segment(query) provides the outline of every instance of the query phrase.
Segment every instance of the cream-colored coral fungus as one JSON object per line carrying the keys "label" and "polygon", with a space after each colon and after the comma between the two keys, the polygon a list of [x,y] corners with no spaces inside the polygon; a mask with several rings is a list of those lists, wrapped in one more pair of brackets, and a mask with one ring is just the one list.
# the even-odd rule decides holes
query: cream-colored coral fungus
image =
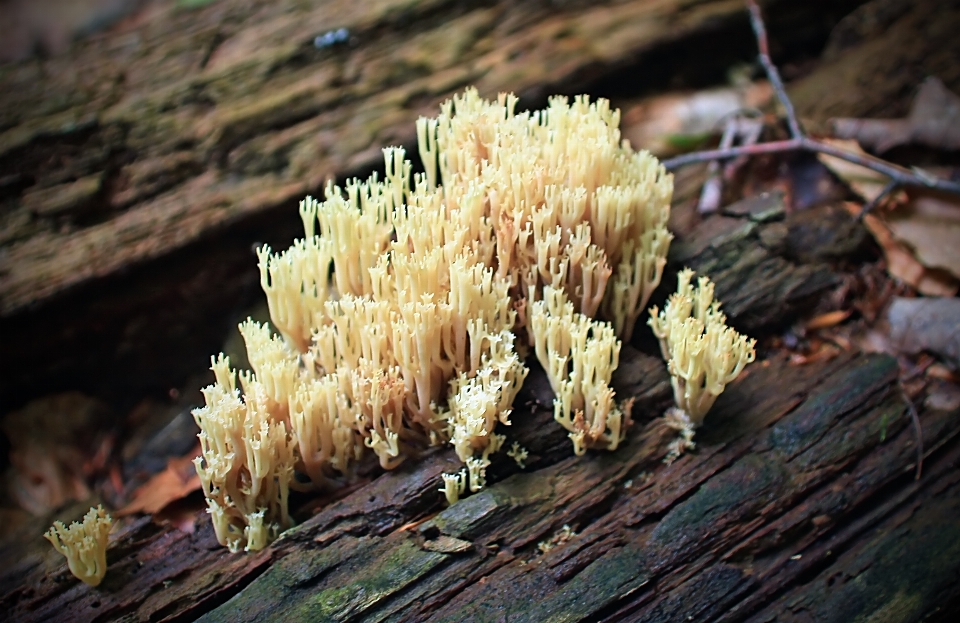
{"label": "cream-colored coral fungus", "polygon": [[[243,400],[236,387],[234,372],[230,369],[229,358],[221,357],[212,361],[217,383],[202,390],[207,405],[192,412],[200,429],[201,455],[195,462],[218,541],[232,551],[261,549],[283,529],[292,525],[287,512],[287,500],[295,463],[294,442],[288,434],[289,429],[285,422],[270,412],[279,405],[271,394],[271,388],[252,374],[242,376],[244,387]],[[248,351],[255,346],[255,338],[247,338]],[[255,323],[248,323],[247,327],[257,330]]]}
{"label": "cream-colored coral fungus", "polygon": [[69,569],[74,576],[91,586],[99,585],[107,571],[106,554],[109,534],[113,521],[102,506],[90,508],[81,522],[74,522],[68,527],[58,520],[44,535],[57,551],[67,558]]}
{"label": "cream-colored coral fungus", "polygon": [[676,407],[667,412],[667,423],[680,431],[681,435],[671,448],[669,459],[676,458],[684,449],[693,447],[693,430],[701,425],[705,416],[728,383],[736,379],[747,364],[755,360],[755,340],[747,338],[726,325],[726,317],[720,310],[720,302],[714,300],[714,284],[705,275],[699,278],[697,287],[692,286],[693,270],[685,269],[678,274],[677,292],[671,295],[662,312],[655,306],[651,309],[648,323],[659,340],[662,354],[667,363],[674,391]]}
{"label": "cream-colored coral fungus", "polygon": [[[413,176],[403,148],[385,148],[385,175],[326,188],[323,202],[309,197],[299,205],[305,236],[278,254],[263,246],[258,252],[261,278],[277,338],[268,327],[248,322],[241,326],[252,370],[241,374],[242,393],[237,390],[226,360],[215,360],[216,384],[205,391],[208,406],[196,411],[206,449],[198,465],[221,541],[234,548],[259,546],[265,539],[244,536],[254,525],[271,525],[270,535],[287,524],[284,495],[297,471],[321,488],[349,481],[369,448],[384,469],[392,469],[429,444],[451,443],[465,468],[444,478],[443,492],[451,503],[467,490],[483,488],[491,455],[504,447],[505,437],[497,428],[511,425],[512,404],[528,372],[523,357],[534,346],[558,393],[557,419],[569,429],[578,453],[588,447],[616,448],[628,422],[608,383],[620,348],[661,275],[671,236],[666,229],[673,180],[652,155],[634,152],[618,133],[619,114],[604,100],[553,98],[547,110],[516,113],[512,94],[487,102],[473,88],[445,103],[436,119],[421,119],[416,126],[425,173]],[[545,333],[559,321],[561,332],[577,327],[576,343]]]}
{"label": "cream-colored coral fungus", "polygon": [[531,319],[538,359],[542,362],[557,398],[554,402],[554,418],[567,430],[574,445],[575,454],[582,455],[588,447],[615,450],[624,437],[629,423],[629,404],[622,410],[614,403],[614,392],[609,383],[618,363],[621,344],[610,325],[574,312],[572,303],[567,300],[562,290],[548,286],[544,290],[544,299],[533,303]]}

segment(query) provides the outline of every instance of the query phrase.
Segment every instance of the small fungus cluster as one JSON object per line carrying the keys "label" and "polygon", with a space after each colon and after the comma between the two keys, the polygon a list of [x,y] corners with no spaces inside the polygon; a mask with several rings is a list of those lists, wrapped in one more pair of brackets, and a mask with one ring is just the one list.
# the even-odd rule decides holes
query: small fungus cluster
{"label": "small fungus cluster", "polygon": [[68,527],[58,520],[44,535],[57,551],[67,558],[68,568],[74,576],[91,586],[99,585],[107,571],[106,554],[109,534],[113,521],[102,506],[90,508],[81,522],[74,522]]}
{"label": "small fungus cluster", "polygon": [[705,416],[725,387],[740,375],[746,365],[755,359],[755,340],[747,338],[726,325],[726,317],[720,310],[720,302],[714,300],[714,284],[705,275],[699,278],[697,287],[692,286],[693,270],[685,269],[678,273],[678,287],[660,312],[656,306],[651,309],[648,323],[659,340],[662,354],[667,363],[673,386],[676,407],[669,409],[666,415],[667,423],[681,433],[673,443],[667,458],[672,460],[685,450],[694,447],[693,439],[694,429],[701,425]]}
{"label": "small fungus cluster", "polygon": [[[272,328],[249,320],[240,325],[252,370],[236,374],[222,355],[212,361],[217,383],[203,390],[207,405],[195,411],[203,452],[196,462],[219,541],[231,549],[258,549],[291,523],[286,508],[289,489],[304,486],[295,471],[323,489],[349,482],[368,448],[386,470],[394,468],[426,446],[450,443],[465,467],[458,473],[444,475],[443,492],[452,504],[462,493],[483,488],[491,455],[506,444],[496,426],[509,426],[513,401],[527,374],[524,356],[533,349],[556,391],[555,417],[569,432],[577,454],[588,448],[616,449],[629,423],[629,408],[617,404],[609,382],[618,360],[621,339],[627,339],[661,277],[671,236],[666,228],[673,180],[651,154],[633,151],[619,135],[619,114],[604,100],[552,98],[546,110],[516,113],[514,95],[487,102],[471,89],[443,104],[438,118],[418,120],[417,129],[424,173],[412,176],[403,148],[384,149],[386,175],[326,188],[324,202],[307,197],[300,205],[305,235],[285,251],[258,250],[262,286],[268,299]],[[510,452],[520,463],[527,454],[515,445]]]}

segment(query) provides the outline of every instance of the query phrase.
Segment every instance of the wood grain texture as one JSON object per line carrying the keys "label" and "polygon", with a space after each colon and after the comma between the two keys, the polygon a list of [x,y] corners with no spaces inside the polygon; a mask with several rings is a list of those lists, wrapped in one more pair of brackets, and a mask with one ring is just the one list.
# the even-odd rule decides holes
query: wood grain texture
{"label": "wood grain texture", "polygon": [[[723,395],[697,435],[697,449],[668,467],[660,462],[669,435],[656,419],[672,399],[663,362],[625,346],[615,384],[620,397],[637,397],[630,439],[616,452],[573,457],[567,436],[552,420],[549,386],[540,372],[530,373],[508,433],[532,454],[523,471],[505,457],[490,468],[490,488],[444,509],[439,475],[460,467],[452,452],[439,451],[360,484],[257,554],[233,555],[217,544],[207,517],[200,513],[192,535],[140,519],[112,538],[107,578],[94,590],[73,579],[56,553],[22,555],[0,569],[0,610],[12,621],[302,621],[912,621],[949,619],[958,609],[960,419],[956,406],[922,406],[924,478],[913,481],[916,439],[897,389],[897,362],[877,355],[846,355],[800,368],[777,356],[755,365]],[[741,3],[715,0],[692,2],[336,2],[322,3],[218,1],[199,11],[164,10],[81,44],[73,57],[5,66],[0,74],[0,291],[1,399],[22,388],[175,386],[219,347],[228,307],[257,293],[252,240],[286,244],[297,231],[291,203],[331,178],[373,167],[383,145],[412,142],[412,120],[466,84],[475,83],[488,95],[507,88],[538,104],[547,93],[572,90],[682,38],[741,21],[749,37]],[[856,259],[865,245],[864,231],[834,206],[788,216],[776,197],[727,208],[675,242],[669,272],[686,264],[712,276],[734,326],[758,336],[783,327],[840,281],[837,264]],[[357,39],[348,46],[317,50],[313,37],[343,25]]]}
{"label": "wood grain texture", "polygon": [[[159,620],[250,621],[446,621],[713,620],[736,621],[798,616],[798,607],[815,611],[807,620],[857,620],[902,606],[902,621],[918,620],[957,590],[949,580],[960,568],[956,552],[958,488],[958,413],[927,410],[921,415],[929,454],[926,476],[918,483],[911,480],[916,441],[896,387],[897,363],[883,356],[844,356],[825,365],[797,368],[780,359],[767,360],[724,394],[698,436],[698,450],[667,467],[659,462],[665,435],[657,420],[638,426],[618,452],[569,457],[569,442],[557,431],[542,435],[551,422],[545,408],[530,408],[511,431],[534,455],[525,471],[503,462],[492,486],[443,511],[437,490],[440,472],[457,467],[451,452],[441,452],[404,471],[386,474],[321,511],[260,553],[234,556],[218,546],[206,520],[195,535],[159,530],[145,522],[132,527],[109,552],[110,571],[101,589],[92,591],[61,571],[6,594],[1,601],[14,620]],[[634,352],[624,371],[646,378],[639,388],[638,415],[645,420],[660,410],[668,397],[661,363]],[[537,547],[562,533],[565,525],[571,532],[550,548]],[[403,526],[426,516],[428,520],[410,529]]]}
{"label": "wood grain texture", "polygon": [[[257,279],[252,245],[265,242],[282,249],[299,233],[295,204],[306,193],[320,194],[327,179],[366,174],[382,162],[380,149],[393,143],[414,147],[414,119],[436,114],[438,103],[473,83],[486,95],[515,90],[524,105],[541,107],[552,93],[635,94],[682,84],[722,80],[730,64],[752,58],[756,50],[740,0],[584,2],[580,0],[471,1],[333,0],[314,4],[289,0],[217,0],[192,11],[171,0],[148,0],[144,8],[108,31],[75,44],[68,54],[0,66],[0,340],[7,356],[0,358],[0,402],[14,407],[45,393],[77,388],[117,404],[182,385],[219,346],[241,310],[256,298]],[[767,6],[771,30],[784,53],[824,40],[830,27],[859,1],[795,3],[777,0]],[[314,38],[342,26],[351,34],[349,43],[316,48]]]}

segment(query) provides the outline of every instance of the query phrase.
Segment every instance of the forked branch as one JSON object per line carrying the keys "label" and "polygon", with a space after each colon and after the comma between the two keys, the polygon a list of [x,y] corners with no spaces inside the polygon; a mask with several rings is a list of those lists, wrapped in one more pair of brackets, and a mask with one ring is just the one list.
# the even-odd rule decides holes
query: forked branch
{"label": "forked branch", "polygon": [[[664,166],[671,171],[687,165],[697,163],[729,160],[737,157],[800,151],[826,154],[863,167],[887,176],[890,180],[881,198],[901,186],[909,186],[933,189],[953,194],[960,195],[960,183],[935,176],[919,169],[909,169],[868,154],[855,153],[807,136],[800,127],[794,107],[786,92],[778,71],[770,58],[766,30],[759,7],[754,0],[748,0],[751,22],[757,41],[760,61],[780,103],[784,107],[791,136],[790,139],[693,152],[663,161]],[[876,200],[865,206],[861,216],[877,204]]]}

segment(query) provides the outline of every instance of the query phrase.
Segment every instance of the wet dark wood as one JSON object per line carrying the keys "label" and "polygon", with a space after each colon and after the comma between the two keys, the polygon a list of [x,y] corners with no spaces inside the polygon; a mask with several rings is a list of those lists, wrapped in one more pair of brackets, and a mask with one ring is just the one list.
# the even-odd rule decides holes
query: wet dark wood
{"label": "wet dark wood", "polygon": [[[958,594],[951,580],[959,569],[958,412],[927,409],[921,415],[928,452],[925,477],[914,483],[915,435],[897,389],[897,364],[885,356],[844,356],[822,366],[795,367],[780,359],[767,360],[723,395],[698,436],[698,449],[668,467],[658,461],[663,432],[656,420],[637,427],[627,444],[615,453],[572,457],[561,433],[539,434],[550,418],[545,410],[534,410],[512,431],[535,455],[526,471],[502,463],[497,483],[443,511],[438,500],[439,473],[457,467],[449,452],[432,456],[409,471],[386,474],[304,522],[262,553],[232,556],[217,545],[206,521],[195,535],[160,530],[146,523],[132,527],[110,550],[110,572],[102,588],[92,590],[59,571],[6,595],[2,604],[18,620],[190,620],[202,614],[205,621],[402,620],[496,621],[637,620],[766,620],[810,610],[810,620],[854,620],[899,607],[898,621],[914,621]],[[637,414],[651,417],[668,400],[660,363],[637,353],[626,369],[644,377]],[[544,553],[537,544],[550,542],[568,525],[570,536]]]}
{"label": "wet dark wood", "polygon": [[960,53],[960,40],[955,36],[960,24],[960,3],[955,0],[872,0],[845,17],[833,32],[821,62],[810,74],[792,83],[788,89],[800,116],[816,124],[834,117],[898,118],[906,116],[914,94],[927,76],[936,76],[955,93],[960,91],[960,65],[956,61]]}
{"label": "wet dark wood", "polygon": [[[742,19],[742,8],[735,3],[713,0],[678,9],[677,3],[623,2],[595,8],[575,1],[557,10],[546,2],[481,2],[371,0],[359,2],[217,2],[198,10],[183,10],[170,4],[115,34],[98,37],[63,57],[8,66],[1,76],[0,158],[4,195],[0,313],[5,316],[70,287],[177,249],[224,225],[321,189],[326,178],[379,164],[383,145],[412,143],[415,119],[422,114],[435,114],[439,102],[470,84],[489,97],[508,89],[536,102],[562,84],[569,89],[589,71],[600,75],[625,59],[725,20]],[[330,29],[347,28],[349,43],[317,48],[313,40]]]}

